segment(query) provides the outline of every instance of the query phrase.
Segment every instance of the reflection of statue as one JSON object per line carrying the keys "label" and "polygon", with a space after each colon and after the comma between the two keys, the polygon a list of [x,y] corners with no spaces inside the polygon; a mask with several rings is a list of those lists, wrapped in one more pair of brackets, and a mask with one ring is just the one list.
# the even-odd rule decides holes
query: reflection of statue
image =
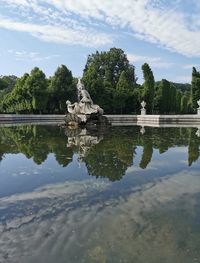
{"label": "reflection of statue", "polygon": [[78,135],[76,134],[69,136],[68,137],[67,147],[72,148],[70,147],[77,146],[79,147],[78,153],[79,155],[79,160],[82,160],[82,158],[86,157],[89,151],[92,146],[98,144],[103,138],[103,136],[95,136],[88,134],[86,129],[82,129],[80,133]]}
{"label": "reflection of statue", "polygon": [[[78,102],[73,103],[73,104],[68,100],[66,101],[68,113],[76,115],[76,117],[80,119],[80,122],[85,123],[89,121],[87,120],[91,120],[95,119],[95,121],[99,121],[101,123],[103,120],[105,124],[105,122],[104,117],[99,117],[103,115],[103,109],[98,106],[98,105],[95,104],[94,105],[89,93],[85,88],[80,79],[79,78],[77,86],[78,94]],[[68,124],[69,123],[72,116],[70,114],[68,117],[67,115],[65,120]],[[92,117],[90,116],[93,115]],[[75,119],[74,117],[73,120]]]}
{"label": "reflection of statue", "polygon": [[143,125],[140,130],[140,133],[143,135],[145,133],[145,129]]}
{"label": "reflection of statue", "polygon": [[198,127],[198,129],[195,134],[196,134],[196,135],[199,139],[200,135],[200,127]]}

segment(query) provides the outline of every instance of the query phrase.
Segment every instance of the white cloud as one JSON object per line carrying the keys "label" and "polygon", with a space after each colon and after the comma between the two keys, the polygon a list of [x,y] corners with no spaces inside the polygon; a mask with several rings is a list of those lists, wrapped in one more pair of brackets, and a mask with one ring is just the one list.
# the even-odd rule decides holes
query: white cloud
{"label": "white cloud", "polygon": [[42,55],[38,52],[19,51],[15,51],[11,49],[10,50],[9,48],[8,53],[12,54],[12,56],[14,56],[16,60],[21,61],[39,61],[52,59],[58,57],[60,56],[55,54],[51,55],[47,55],[47,56]]}
{"label": "white cloud", "polygon": [[[29,4],[30,3],[26,0],[6,0],[7,5],[8,4],[13,5],[17,5],[28,6]],[[5,1],[1,1],[4,2],[5,2]]]}
{"label": "white cloud", "polygon": [[[100,46],[113,43],[113,35],[102,33],[100,24],[103,23],[105,25],[117,28],[125,28],[131,31],[134,37],[153,43],[170,50],[188,56],[200,57],[200,35],[199,20],[193,18],[196,14],[188,13],[183,13],[180,8],[182,4],[181,1],[176,0],[168,4],[168,1],[156,0],[119,0],[111,1],[89,0],[32,0],[1,0],[5,5],[9,5],[14,8],[18,7],[22,8],[23,21],[18,17],[18,21],[5,21],[0,27],[28,32],[37,37],[43,40],[52,42],[61,43],[81,44],[85,46]],[[153,66],[162,67],[170,66],[165,62],[157,61]],[[37,19],[40,23],[27,24],[28,19]],[[198,1],[194,0],[193,5],[197,5]]]}
{"label": "white cloud", "polygon": [[96,19],[105,21],[110,24],[117,26],[124,27],[126,26],[132,29],[135,33],[135,37],[157,44],[167,49],[189,56],[200,56],[200,30],[191,30],[187,22],[186,18],[193,15],[191,14],[187,14],[185,15],[179,11],[177,3],[181,5],[180,1],[174,1],[174,8],[163,7],[162,1],[139,0],[116,0],[113,4],[113,1],[87,0],[71,1],[73,0],[45,0],[49,3],[60,9],[65,9],[65,10],[79,15],[83,17],[91,17]]}
{"label": "white cloud", "polygon": [[78,44],[86,46],[99,46],[112,43],[112,39],[109,35],[102,33],[98,33],[94,31],[85,29],[81,29],[67,28],[60,26],[45,25],[29,23],[19,22],[10,19],[4,18],[0,18],[0,27],[6,29],[24,32],[30,33],[31,35],[36,37],[44,41],[50,42],[70,44]]}
{"label": "white cloud", "polygon": [[168,62],[164,61],[159,57],[155,57],[145,56],[137,55],[132,53],[128,53],[127,56],[130,61],[134,63],[136,62],[147,63],[154,68],[170,68],[173,64],[172,62]]}

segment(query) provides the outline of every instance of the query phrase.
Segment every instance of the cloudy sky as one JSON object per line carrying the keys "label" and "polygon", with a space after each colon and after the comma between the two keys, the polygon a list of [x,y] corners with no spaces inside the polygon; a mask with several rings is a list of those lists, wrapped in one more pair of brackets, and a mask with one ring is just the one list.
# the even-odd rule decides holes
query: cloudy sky
{"label": "cloudy sky", "polygon": [[14,74],[20,77],[24,72],[28,72],[35,66],[40,67],[47,76],[52,75],[60,64],[64,64],[72,71],[75,76],[81,76],[88,55],[98,50],[103,51],[113,47],[121,48],[127,53],[129,60],[136,66],[136,73],[139,78],[139,82],[142,83],[141,65],[145,62],[149,63],[157,80],[164,78],[178,82],[190,82],[192,65],[200,69],[200,0],[87,0],[0,0],[0,75]]}

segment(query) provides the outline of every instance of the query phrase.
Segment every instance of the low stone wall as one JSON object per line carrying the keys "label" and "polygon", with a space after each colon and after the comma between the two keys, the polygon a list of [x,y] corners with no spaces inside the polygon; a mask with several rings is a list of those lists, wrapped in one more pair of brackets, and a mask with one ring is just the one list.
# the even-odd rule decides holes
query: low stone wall
{"label": "low stone wall", "polygon": [[110,123],[114,126],[121,126],[136,125],[137,123],[137,115],[105,115],[108,119],[109,123]]}
{"label": "low stone wall", "polygon": [[37,115],[19,114],[0,114],[0,123],[20,123],[27,122],[25,123],[43,122],[63,122],[64,116],[65,115]]}
{"label": "low stone wall", "polygon": [[190,114],[192,115],[137,115],[137,124],[143,126],[150,124],[159,124],[157,125],[166,124],[184,124],[195,124],[200,125],[200,115],[194,115]]}
{"label": "low stone wall", "polygon": [[[162,124],[181,125],[188,125],[192,124],[196,125],[200,125],[200,115],[105,115],[108,119],[109,122],[114,126],[140,125],[141,126],[155,125],[157,126]],[[0,114],[0,125],[4,124],[8,123],[8,124],[12,123],[16,124],[17,123],[42,123],[46,124],[53,123],[61,124],[64,123],[64,116],[66,115],[31,115],[5,114]]]}

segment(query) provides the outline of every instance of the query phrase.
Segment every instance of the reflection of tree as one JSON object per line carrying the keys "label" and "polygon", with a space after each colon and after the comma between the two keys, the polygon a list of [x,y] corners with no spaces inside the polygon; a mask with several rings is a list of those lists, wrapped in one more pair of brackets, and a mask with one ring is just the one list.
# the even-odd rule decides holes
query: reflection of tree
{"label": "reflection of tree", "polygon": [[49,153],[54,153],[55,157],[59,164],[63,166],[67,166],[71,162],[73,153],[72,150],[66,147],[66,138],[63,132],[59,127],[48,126],[42,126],[24,125],[22,126],[8,127],[0,129],[0,137],[2,138],[1,143],[1,148],[2,154],[7,153],[17,153],[19,152],[24,154],[28,159],[33,158],[33,161],[37,164],[41,164],[46,160]]}
{"label": "reflection of tree", "polygon": [[139,166],[143,169],[147,167],[151,160],[154,149],[158,149],[160,153],[167,151],[170,147],[188,146],[188,164],[190,165],[198,159],[200,154],[199,151],[200,139],[195,134],[197,129],[189,128],[155,128],[145,127],[145,134],[140,134],[140,127],[120,127],[110,128],[107,132],[98,130],[92,131],[77,130],[75,131],[69,131],[65,134],[64,130],[55,126],[44,126],[22,125],[23,126],[8,127],[0,129],[0,162],[5,153],[22,153],[28,158],[32,158],[35,163],[40,164],[44,162],[49,154],[54,154],[55,158],[59,164],[65,167],[71,162],[74,153],[79,154],[79,159],[85,163],[88,169],[88,173],[97,177],[106,177],[113,181],[121,179],[125,173],[128,167],[132,165],[136,147],[143,146],[143,152]]}
{"label": "reflection of tree", "polygon": [[188,149],[188,165],[191,166],[193,162],[197,161],[200,155],[199,149],[200,141],[200,140],[195,134],[196,131],[193,129],[194,130],[190,130],[189,140]]}
{"label": "reflection of tree", "polygon": [[140,167],[143,169],[145,169],[150,162],[152,157],[153,151],[152,133],[152,129],[146,129],[146,130],[145,134],[141,137],[141,143],[143,146],[143,152],[140,163]]}
{"label": "reflection of tree", "polygon": [[144,146],[143,153],[140,163],[140,167],[143,169],[145,169],[147,166],[151,161],[152,156],[153,152],[152,142],[151,141],[147,143]]}
{"label": "reflection of tree", "polygon": [[133,139],[131,133],[127,134],[123,133],[123,129],[120,134],[118,129],[113,129],[101,142],[93,147],[84,160],[88,169],[89,174],[94,175],[97,177],[107,177],[110,181],[120,180],[129,166],[131,166],[133,162],[133,155],[134,151],[133,146]]}

